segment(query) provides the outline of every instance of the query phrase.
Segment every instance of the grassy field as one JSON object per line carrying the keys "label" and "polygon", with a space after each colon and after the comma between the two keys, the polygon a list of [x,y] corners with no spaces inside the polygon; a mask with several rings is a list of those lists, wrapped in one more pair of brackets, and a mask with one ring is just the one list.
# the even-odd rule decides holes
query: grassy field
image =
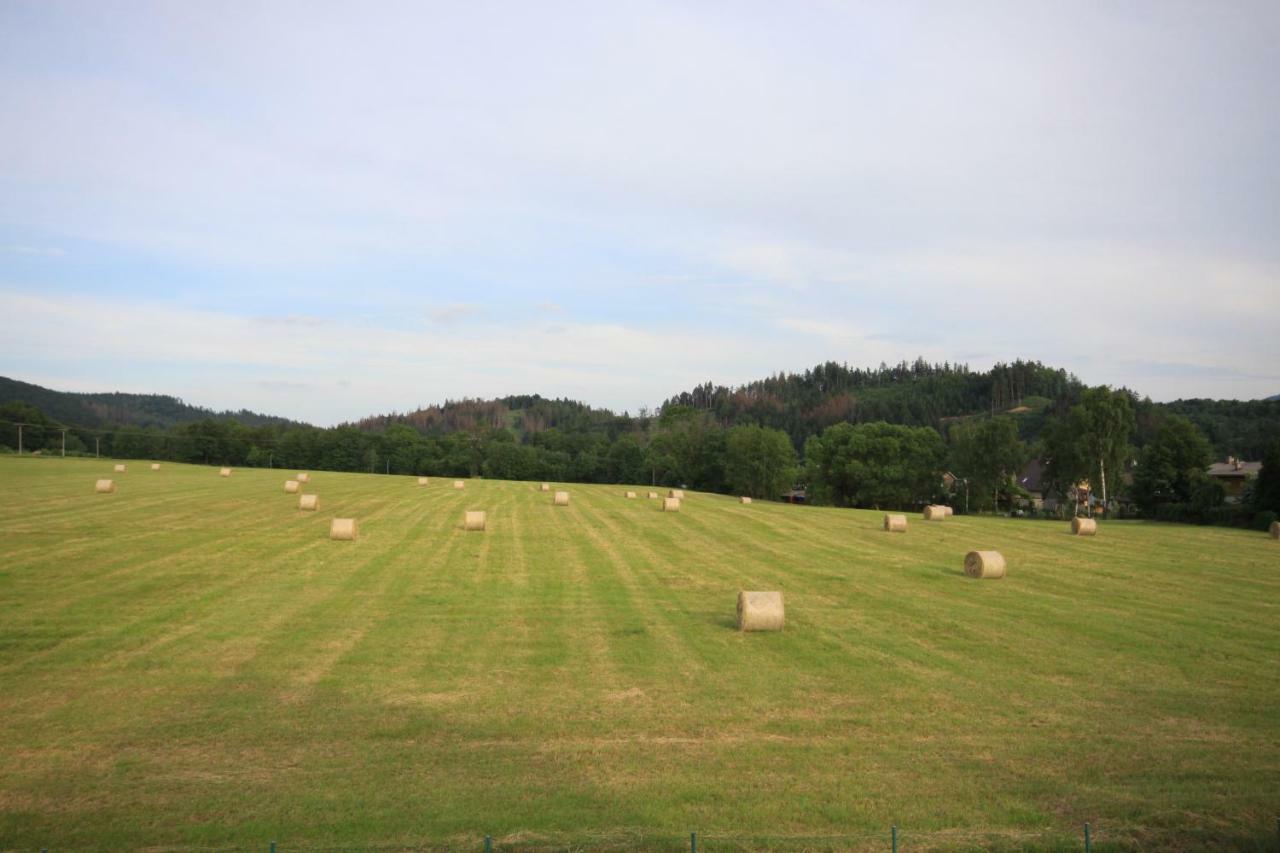
{"label": "grassy field", "polygon": [[[321,511],[300,514],[280,471],[214,469],[133,461],[115,476],[108,461],[0,457],[0,848],[241,847],[452,847],[476,850],[487,833],[498,848],[685,849],[694,829],[703,848],[888,849],[890,824],[901,827],[902,849],[1081,849],[1081,824],[1091,821],[1098,848],[1271,848],[1280,806],[1280,543],[1248,531],[1112,522],[1094,539],[1070,537],[1065,524],[958,517],[929,525],[912,517],[907,535],[882,533],[879,513],[785,506],[690,493],[680,514],[659,513],[656,501],[623,499],[624,487],[571,485],[568,508],[526,483],[436,480],[312,472]],[[782,589],[788,621],[784,633],[743,635],[733,628],[738,589]],[[960,572],[966,550],[995,547],[1010,563],[1005,580],[973,581]],[[326,536],[332,516],[357,517],[360,540],[334,543]],[[459,526],[464,508],[488,510],[489,531],[467,534]],[[94,494],[98,476],[116,477],[117,494]]]}

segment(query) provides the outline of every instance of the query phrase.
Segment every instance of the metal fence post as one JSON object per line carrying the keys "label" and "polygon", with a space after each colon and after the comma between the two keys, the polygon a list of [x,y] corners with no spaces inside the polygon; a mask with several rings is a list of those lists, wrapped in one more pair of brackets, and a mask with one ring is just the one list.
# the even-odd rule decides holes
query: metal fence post
{"label": "metal fence post", "polygon": [[691,832],[690,837],[690,849],[691,853],[697,853],[697,832]]}
{"label": "metal fence post", "polygon": [[1091,853],[1092,849],[1091,832],[1091,828],[1089,823],[1085,821],[1084,828],[1084,835],[1085,849],[1086,853]]}
{"label": "metal fence post", "polygon": [[492,853],[492,837],[486,834],[484,841],[484,849],[485,853]]}
{"label": "metal fence post", "polygon": [[896,825],[891,826],[891,835],[892,849],[893,853],[897,853],[898,849],[898,829]]}
{"label": "metal fence post", "polygon": [[274,840],[269,843],[269,853],[276,853],[276,843]]}

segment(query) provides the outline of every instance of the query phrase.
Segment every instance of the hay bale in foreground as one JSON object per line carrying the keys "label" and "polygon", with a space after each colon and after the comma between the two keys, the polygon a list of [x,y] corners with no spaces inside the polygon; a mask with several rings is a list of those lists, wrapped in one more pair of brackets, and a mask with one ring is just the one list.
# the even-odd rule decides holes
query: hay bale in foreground
{"label": "hay bale in foreground", "polygon": [[885,514],[883,522],[884,530],[888,532],[907,532],[907,518],[905,514]]}
{"label": "hay bale in foreground", "polygon": [[969,577],[982,579],[989,578],[1004,578],[1006,571],[1006,564],[1002,555],[996,551],[971,551],[966,556],[964,562],[964,571]]}
{"label": "hay bale in foreground", "polygon": [[290,494],[299,492],[299,483],[295,480],[287,480],[284,484],[284,491]]}
{"label": "hay bale in foreground", "polygon": [[305,472],[299,472],[294,479],[301,483],[305,483],[309,482],[309,474]]}
{"label": "hay bale in foreground", "polygon": [[429,477],[417,477],[417,486],[425,486],[429,484]]}
{"label": "hay bale in foreground", "polygon": [[314,511],[318,510],[318,495],[314,494],[301,494],[299,501],[299,510]]}
{"label": "hay bale in foreground", "polygon": [[159,463],[152,463],[149,468],[153,471],[158,471],[162,468]]}
{"label": "hay bale in foreground", "polygon": [[647,494],[647,499],[656,499],[659,497],[658,493],[650,490]]}
{"label": "hay bale in foreground", "polygon": [[679,489],[670,489],[668,496],[669,498],[682,499],[685,497],[683,490]]}
{"label": "hay bale in foreground", "polygon": [[679,512],[681,507],[681,502],[679,498],[671,497],[663,498],[662,511],[667,512]]}
{"label": "hay bale in foreground", "polygon": [[740,496],[739,500],[741,504],[752,504],[752,498],[748,496]]}
{"label": "hay bale in foreground", "polygon": [[485,511],[466,511],[464,515],[464,529],[467,531],[484,531],[486,528],[487,516]]}
{"label": "hay bale in foreground", "polygon": [[625,494],[625,498],[630,499],[634,499],[637,497],[637,493],[633,491],[626,491]]}
{"label": "hay bale in foreground", "polygon": [[924,520],[935,521],[943,520],[947,517],[946,508],[940,505],[929,505],[924,508],[923,516]]}
{"label": "hay bale in foreground", "polygon": [[114,481],[110,479],[100,479],[96,481],[95,490],[98,493],[113,493],[117,490]]}
{"label": "hay bale in foreground", "polygon": [[357,537],[357,529],[356,520],[349,518],[335,518],[331,520],[330,537],[331,540],[355,540]]}
{"label": "hay bale in foreground", "polygon": [[738,628],[742,631],[778,631],[784,629],[785,615],[782,593],[778,591],[740,591],[738,595],[737,608]]}
{"label": "hay bale in foreground", "polygon": [[224,468],[226,467],[220,469],[219,474],[222,478],[230,477],[232,472],[230,468]]}
{"label": "hay bale in foreground", "polygon": [[113,470],[116,473],[122,473],[126,472],[126,465],[122,464],[115,464]]}
{"label": "hay bale in foreground", "polygon": [[569,493],[566,491],[557,491],[554,496],[554,505],[559,506],[568,506],[570,499]]}
{"label": "hay bale in foreground", "polygon": [[1097,524],[1096,519],[1080,517],[1075,517],[1072,521],[1071,526],[1072,534],[1080,536],[1095,536],[1097,532]]}
{"label": "hay bale in foreground", "polygon": [[453,489],[465,489],[465,482],[461,480],[456,480],[453,484]]}
{"label": "hay bale in foreground", "polygon": [[545,482],[540,484],[539,489],[542,492],[550,492],[550,484]]}
{"label": "hay bale in foreground", "polygon": [[1280,521],[1273,521],[1269,528],[1270,537],[1274,539],[1280,539]]}

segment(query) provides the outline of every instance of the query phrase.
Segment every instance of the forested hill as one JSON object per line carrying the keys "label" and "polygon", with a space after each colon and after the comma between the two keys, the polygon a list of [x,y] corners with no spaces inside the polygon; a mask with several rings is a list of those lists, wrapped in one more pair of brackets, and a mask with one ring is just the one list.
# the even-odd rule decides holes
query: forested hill
{"label": "forested hill", "polygon": [[284,426],[297,423],[286,418],[270,416],[244,410],[216,412],[210,409],[190,405],[175,397],[153,394],[63,392],[0,376],[0,404],[21,403],[36,407],[51,421],[86,427],[125,426],[149,428],[162,428],[209,419],[233,420],[250,427],[277,425]]}
{"label": "forested hill", "polygon": [[932,364],[921,359],[867,370],[829,361],[803,373],[782,373],[735,388],[707,383],[668,399],[663,406],[681,405],[713,413],[722,424],[754,423],[784,430],[798,446],[807,438],[838,422],[862,423],[880,421],[911,426],[939,426],[948,419],[972,414],[1005,412],[1032,401],[1034,409],[1063,409],[1076,402],[1084,386],[1068,372],[1027,361],[996,365],[989,371],[973,371],[966,364]]}
{"label": "forested hill", "polygon": [[[965,365],[935,364],[919,361],[865,370],[831,362],[800,373],[782,373],[735,388],[707,383],[670,397],[654,415],[682,407],[709,414],[723,427],[754,424],[785,430],[799,448],[806,438],[835,423],[884,421],[911,426],[938,426],[953,417],[1006,411],[1030,400],[1036,409],[1071,405],[1084,386],[1064,370],[1046,367],[1036,362],[1001,364],[986,372],[973,371]],[[406,424],[429,436],[479,429],[508,429],[523,437],[553,428],[566,433],[630,429],[634,421],[647,421],[648,412],[618,414],[570,400],[524,395],[489,400],[467,399],[421,408],[410,413],[370,416],[352,425],[364,430],[383,430],[393,424]]]}
{"label": "forested hill", "polygon": [[367,417],[352,424],[359,429],[381,431],[394,424],[409,425],[425,435],[444,435],[458,431],[473,431],[479,429],[510,430],[523,437],[554,429],[568,433],[605,431],[628,428],[631,420],[628,415],[617,415],[609,410],[594,408],[580,402],[564,399],[548,399],[535,394],[511,396],[492,400],[466,399],[421,408],[405,414],[394,413]]}

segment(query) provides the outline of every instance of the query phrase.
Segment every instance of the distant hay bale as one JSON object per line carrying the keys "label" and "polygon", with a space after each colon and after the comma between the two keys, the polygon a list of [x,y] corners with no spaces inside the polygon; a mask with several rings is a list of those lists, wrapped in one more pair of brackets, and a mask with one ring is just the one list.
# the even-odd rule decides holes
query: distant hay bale
{"label": "distant hay bale", "polygon": [[568,491],[556,491],[554,497],[554,504],[557,506],[568,506],[570,498]]}
{"label": "distant hay bale", "polygon": [[355,519],[347,518],[335,518],[331,520],[330,539],[335,540],[355,540],[357,537],[357,527]]}
{"label": "distant hay bale", "polygon": [[929,505],[924,508],[923,516],[924,520],[944,520],[947,516],[946,507],[938,505]]}
{"label": "distant hay bale", "polygon": [[971,551],[966,556],[964,562],[964,570],[966,575],[973,578],[1004,578],[1006,571],[1006,564],[1002,555],[996,551]]}
{"label": "distant hay bale", "polygon": [[1072,521],[1071,526],[1072,534],[1080,536],[1095,536],[1097,532],[1097,524],[1096,519],[1080,517],[1075,517]]}
{"label": "distant hay bale", "polygon": [[461,480],[456,480],[453,484],[453,489],[465,489],[465,482]]}
{"label": "distant hay bale", "polygon": [[907,532],[907,517],[903,514],[885,514],[883,522],[884,530],[888,532]]}
{"label": "distant hay bale", "polygon": [[1274,539],[1280,539],[1280,521],[1274,521],[1270,524],[1269,531],[1270,537]]}
{"label": "distant hay bale", "polygon": [[650,490],[647,494],[647,499],[656,499],[659,497],[658,493]]}
{"label": "distant hay bale", "polygon": [[299,510],[314,511],[318,510],[318,495],[314,494],[301,494],[299,501]]}
{"label": "distant hay bale", "polygon": [[110,479],[100,479],[96,481],[95,491],[98,493],[113,493],[117,490],[114,481]]}
{"label": "distant hay bale", "polygon": [[682,499],[685,497],[683,490],[679,489],[670,489],[668,496],[669,498]]}
{"label": "distant hay bale", "polygon": [[429,477],[417,477],[417,486],[425,486],[429,484]]}
{"label": "distant hay bale", "polygon": [[679,512],[681,507],[681,499],[674,497],[663,498],[662,511],[667,512]]}
{"label": "distant hay bale", "polygon": [[779,631],[784,628],[785,614],[782,594],[778,591],[740,591],[738,595],[737,608],[738,629],[742,631]]}
{"label": "distant hay bale", "polygon": [[309,482],[309,474],[305,472],[299,472],[294,479],[301,483],[305,483]]}
{"label": "distant hay bale", "polygon": [[122,473],[126,472],[126,465],[122,464],[115,464],[113,469],[115,473]]}
{"label": "distant hay bale", "polygon": [[539,489],[542,492],[549,492],[551,489],[550,484],[545,482],[540,484]]}
{"label": "distant hay bale", "polygon": [[232,472],[230,468],[225,467],[220,469],[219,474],[222,478],[230,477]]}
{"label": "distant hay bale", "polygon": [[633,491],[627,491],[624,496],[628,499],[634,499],[637,497],[637,493]]}
{"label": "distant hay bale", "polygon": [[466,511],[464,515],[464,529],[467,531],[484,531],[486,528],[486,511]]}
{"label": "distant hay bale", "polygon": [[299,489],[299,483],[295,480],[287,480],[284,484],[284,491],[287,493],[297,493]]}
{"label": "distant hay bale", "polygon": [[953,507],[944,504],[943,509],[945,518],[949,518],[953,516],[954,512]]}
{"label": "distant hay bale", "polygon": [[150,467],[151,471],[158,471],[162,468],[159,463],[152,463]]}
{"label": "distant hay bale", "polygon": [[752,504],[752,498],[748,496],[740,496],[739,500],[741,504]]}

